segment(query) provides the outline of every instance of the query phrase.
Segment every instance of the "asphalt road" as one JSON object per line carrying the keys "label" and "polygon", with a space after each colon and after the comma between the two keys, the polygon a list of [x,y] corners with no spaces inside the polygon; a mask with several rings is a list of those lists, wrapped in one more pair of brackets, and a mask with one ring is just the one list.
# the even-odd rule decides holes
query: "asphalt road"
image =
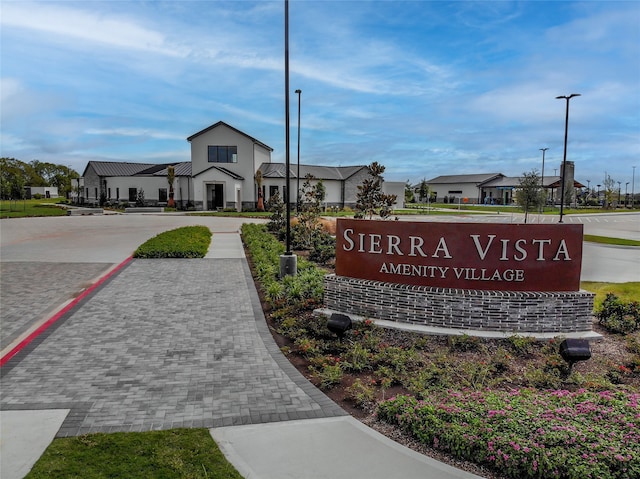
{"label": "asphalt road", "polygon": [[[125,215],[69,216],[65,217],[29,218],[3,220],[0,224],[0,258],[2,262],[110,263],[118,263],[130,256],[137,247],[148,239],[163,231],[189,225],[206,225],[214,232],[237,232],[243,222],[261,222],[265,221],[239,218],[186,216],[173,214],[157,215],[130,214]],[[585,242],[581,280],[588,281],[619,282],[640,281],[640,248],[601,245]],[[618,214],[578,215],[565,216],[565,223],[583,223],[585,234],[640,240],[640,213]],[[523,215],[504,213],[499,215],[439,216],[427,215],[400,217],[404,220],[441,222],[445,221],[518,223],[523,221]],[[529,223],[541,222],[546,223],[557,222],[558,217],[529,215]]]}

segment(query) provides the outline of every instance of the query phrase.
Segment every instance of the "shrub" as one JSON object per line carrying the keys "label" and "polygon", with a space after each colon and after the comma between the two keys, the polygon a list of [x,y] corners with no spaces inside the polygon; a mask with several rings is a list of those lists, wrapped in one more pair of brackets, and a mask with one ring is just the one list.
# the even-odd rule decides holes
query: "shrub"
{"label": "shrub", "polygon": [[410,396],[398,396],[380,404],[376,412],[380,419],[400,427],[425,444],[450,453],[455,456],[489,466],[508,477],[529,478],[623,478],[640,477],[640,422],[637,415],[639,395],[635,393],[620,392],[554,391],[542,392],[529,389],[511,391],[447,391],[442,394],[429,396],[421,402]]}
{"label": "shrub", "polygon": [[627,334],[636,331],[640,328],[640,303],[636,301],[625,302],[621,300],[613,293],[608,293],[605,299],[596,314],[599,324],[609,331],[614,333]]}
{"label": "shrub", "polygon": [[506,339],[509,345],[511,350],[516,354],[522,356],[526,356],[532,353],[537,342],[536,338],[513,335]]}
{"label": "shrub", "polygon": [[481,346],[481,340],[480,338],[464,334],[457,336],[449,336],[448,341],[449,347],[451,351],[457,351],[461,352],[470,351],[478,351]]}
{"label": "shrub", "polygon": [[339,364],[326,364],[320,371],[315,373],[315,377],[319,379],[320,383],[320,387],[323,389],[329,389],[339,384],[342,380],[343,376],[343,372]]}
{"label": "shrub", "polygon": [[369,384],[367,384],[358,378],[354,382],[346,391],[348,399],[354,403],[356,407],[363,409],[367,409],[373,405],[376,397],[375,380],[371,380]]}
{"label": "shrub", "polygon": [[134,253],[134,258],[201,258],[205,256],[208,250],[211,240],[211,232],[208,227],[202,226],[188,226],[162,233],[152,238],[139,247]]}

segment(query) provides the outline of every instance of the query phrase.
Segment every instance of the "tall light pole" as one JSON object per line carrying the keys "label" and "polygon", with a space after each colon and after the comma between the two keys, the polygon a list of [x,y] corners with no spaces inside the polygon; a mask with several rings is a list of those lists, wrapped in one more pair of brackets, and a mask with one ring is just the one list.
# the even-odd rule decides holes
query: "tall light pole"
{"label": "tall light pole", "polygon": [[288,16],[289,5],[288,0],[285,0],[285,17],[284,21],[285,25],[284,31],[285,35],[285,131],[285,156],[286,182],[284,198],[286,206],[286,250],[284,254],[280,256],[280,278],[289,275],[295,275],[297,271],[297,257],[291,253],[291,224],[290,217],[291,213],[290,196],[290,123],[289,100],[289,39]]}
{"label": "tall light pole", "polygon": [[624,203],[625,208],[627,207],[628,199],[628,188],[629,182],[626,182],[625,187],[625,205]]}
{"label": "tall light pole", "polygon": [[542,154],[542,163],[541,182],[542,190],[544,199],[540,209],[540,213],[542,213],[546,204],[546,191],[544,185],[544,174],[545,156],[545,152],[550,148],[541,148]]}
{"label": "tall light pole", "polygon": [[294,91],[298,96],[298,126],[297,149],[297,182],[296,205],[296,211],[298,211],[300,204],[300,196],[299,198],[300,192],[300,135],[301,101],[301,94],[302,92],[300,88]]}
{"label": "tall light pole", "polygon": [[632,180],[632,184],[631,203],[631,207],[633,210],[634,206],[634,196],[635,190],[634,192],[635,174],[635,170],[636,166],[632,166],[633,171]]}
{"label": "tall light pole", "polygon": [[621,200],[621,183],[622,182],[618,181],[619,187],[618,202],[618,206]]}
{"label": "tall light pole", "polygon": [[570,99],[574,97],[581,96],[581,94],[577,94],[573,93],[568,96],[557,96],[556,99],[565,99],[566,101],[565,131],[564,140],[564,151],[562,168],[561,175],[561,197],[560,214],[559,223],[563,223],[563,214],[564,202],[565,188],[566,168],[567,146],[568,129],[569,111],[569,103]]}

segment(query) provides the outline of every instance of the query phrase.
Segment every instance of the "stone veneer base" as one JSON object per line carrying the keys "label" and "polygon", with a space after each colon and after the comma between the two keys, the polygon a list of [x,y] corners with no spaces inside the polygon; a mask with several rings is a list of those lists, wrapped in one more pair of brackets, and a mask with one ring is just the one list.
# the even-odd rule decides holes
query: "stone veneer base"
{"label": "stone veneer base", "polygon": [[376,320],[388,321],[432,328],[529,335],[553,333],[559,335],[591,331],[594,294],[586,291],[568,292],[526,292],[469,290],[407,285],[352,278],[332,274],[324,277],[324,304],[326,309]]}

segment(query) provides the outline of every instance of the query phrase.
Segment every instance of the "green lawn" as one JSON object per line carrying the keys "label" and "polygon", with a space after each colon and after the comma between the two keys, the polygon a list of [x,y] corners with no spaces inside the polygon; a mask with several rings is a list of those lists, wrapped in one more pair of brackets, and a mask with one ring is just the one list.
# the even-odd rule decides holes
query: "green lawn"
{"label": "green lawn", "polygon": [[242,477],[226,459],[206,429],[172,429],[174,430],[130,433],[94,434],[68,438],[55,439],[25,478],[31,479],[58,478],[70,479],[135,478],[196,478],[219,479],[242,479]]}
{"label": "green lawn", "polygon": [[594,307],[597,309],[608,293],[612,293],[619,297],[622,301],[640,301],[640,282],[615,283],[593,282],[581,282],[581,288],[596,294]]}
{"label": "green lawn", "polygon": [[583,238],[584,241],[604,244],[618,245],[629,246],[640,246],[640,241],[634,240],[625,239],[608,237],[593,235],[589,235],[585,234]]}
{"label": "green lawn", "polygon": [[57,199],[52,199],[10,200],[0,200],[0,218],[38,217],[47,216],[66,216],[68,212],[61,206],[57,204],[64,200],[61,198]]}

